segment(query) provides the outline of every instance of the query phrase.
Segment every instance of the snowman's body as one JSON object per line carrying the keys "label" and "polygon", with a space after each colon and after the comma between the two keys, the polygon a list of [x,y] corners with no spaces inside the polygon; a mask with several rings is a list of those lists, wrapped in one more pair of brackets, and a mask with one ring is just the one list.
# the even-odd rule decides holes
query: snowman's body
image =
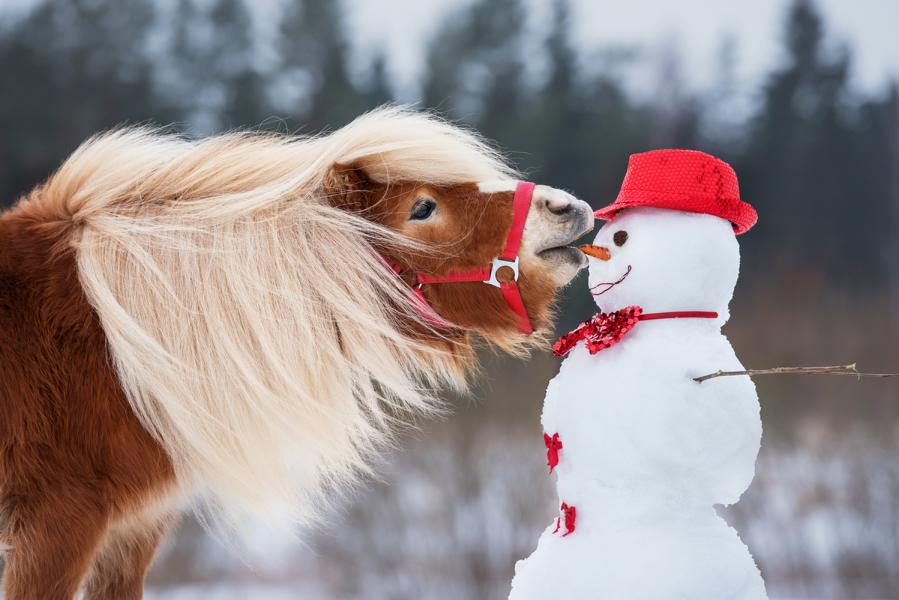
{"label": "snowman's body", "polygon": [[[567,535],[564,518],[546,528],[533,555],[517,564],[511,599],[570,599],[765,598],[764,584],[752,557],[736,532],[715,513],[714,505],[735,503],[751,481],[762,432],[755,386],[748,377],[718,378],[699,384],[691,378],[721,369],[743,369],[727,339],[720,332],[739,269],[739,251],[729,223],[716,217],[649,208],[627,211],[602,228],[595,243],[611,249],[609,261],[590,260],[590,284],[596,289],[627,276],[596,299],[606,313],[637,304],[647,313],[677,311],[715,311],[719,318],[681,318],[641,321],[618,343],[591,356],[582,342],[569,354],[547,389],[542,420],[546,434],[558,434],[563,445],[556,471],[560,501],[576,508],[575,530]],[[618,231],[628,231],[627,241],[617,248],[611,237]]]}

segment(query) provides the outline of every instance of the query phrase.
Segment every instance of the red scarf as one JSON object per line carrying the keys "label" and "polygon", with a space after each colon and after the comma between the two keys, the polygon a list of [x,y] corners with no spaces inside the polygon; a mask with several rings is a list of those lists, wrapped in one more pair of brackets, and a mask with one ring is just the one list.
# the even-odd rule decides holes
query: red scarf
{"label": "red scarf", "polygon": [[620,341],[639,321],[674,318],[718,318],[718,312],[698,311],[683,311],[656,313],[644,313],[640,306],[631,306],[611,313],[597,313],[589,320],[584,322],[574,330],[560,337],[552,346],[553,352],[556,356],[564,356],[574,348],[581,339],[585,341],[587,348],[591,355],[609,347]]}

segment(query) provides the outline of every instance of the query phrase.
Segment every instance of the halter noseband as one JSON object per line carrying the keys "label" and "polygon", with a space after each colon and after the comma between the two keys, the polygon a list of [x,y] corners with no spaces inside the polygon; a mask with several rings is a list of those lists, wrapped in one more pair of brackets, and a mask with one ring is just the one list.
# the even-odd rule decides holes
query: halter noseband
{"label": "halter noseband", "polygon": [[[416,283],[413,287],[418,308],[431,324],[441,327],[453,326],[440,317],[427,301],[423,292],[423,286],[441,283],[482,282],[500,289],[508,307],[516,314],[518,331],[529,335],[533,330],[518,286],[519,272],[519,251],[521,240],[531,203],[535,184],[529,182],[519,181],[516,186],[513,201],[512,223],[503,249],[500,255],[492,260],[489,266],[467,270],[451,271],[441,276],[416,271]],[[514,275],[511,281],[500,281],[497,277],[498,270],[504,267],[509,267]],[[400,272],[398,265],[390,264],[394,271]]]}

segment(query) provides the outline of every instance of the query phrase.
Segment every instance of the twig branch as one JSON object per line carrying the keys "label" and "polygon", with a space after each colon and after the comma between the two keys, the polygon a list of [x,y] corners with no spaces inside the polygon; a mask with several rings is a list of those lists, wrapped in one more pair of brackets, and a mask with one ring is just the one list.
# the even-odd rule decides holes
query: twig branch
{"label": "twig branch", "polygon": [[859,378],[864,377],[886,378],[893,377],[899,377],[899,373],[866,373],[858,371],[855,363],[845,365],[813,367],[777,367],[766,369],[752,369],[737,371],[725,371],[721,370],[695,378],[694,381],[700,383],[714,378],[728,376],[747,376],[781,374],[837,375],[852,376]]}

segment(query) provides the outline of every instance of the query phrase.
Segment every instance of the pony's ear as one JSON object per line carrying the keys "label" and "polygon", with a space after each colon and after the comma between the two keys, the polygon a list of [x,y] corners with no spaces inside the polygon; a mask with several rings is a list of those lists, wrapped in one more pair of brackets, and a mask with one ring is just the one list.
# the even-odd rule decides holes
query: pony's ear
{"label": "pony's ear", "polygon": [[355,163],[347,164],[338,163],[333,165],[324,182],[324,191],[334,206],[349,210],[360,211],[365,208],[368,193],[371,189],[373,182],[362,168]]}

